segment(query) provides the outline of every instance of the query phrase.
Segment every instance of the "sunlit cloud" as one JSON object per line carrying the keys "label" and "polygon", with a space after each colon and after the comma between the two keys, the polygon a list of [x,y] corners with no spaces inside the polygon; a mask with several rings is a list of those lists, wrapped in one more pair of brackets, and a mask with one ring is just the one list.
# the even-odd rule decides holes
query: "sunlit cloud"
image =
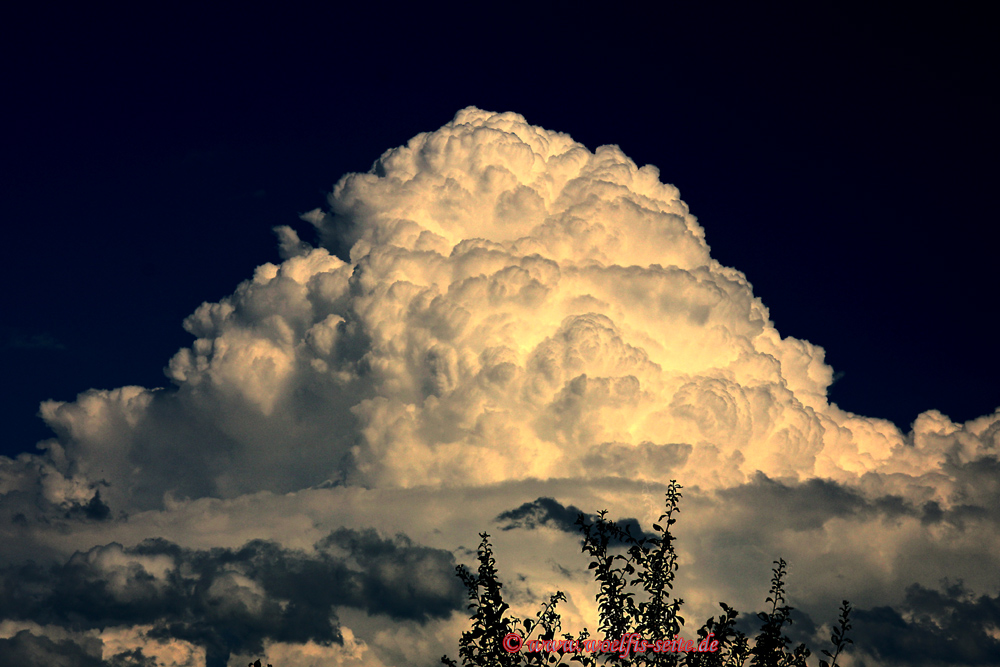
{"label": "sunlit cloud", "polygon": [[[42,590],[27,607],[11,582],[3,618],[34,626],[3,626],[0,653],[45,655],[74,650],[98,660],[159,641],[137,658],[156,665],[233,664],[265,648],[275,666],[398,664],[409,637],[412,664],[430,664],[453,646],[464,619],[454,564],[468,561],[480,530],[491,530],[515,580],[508,586],[516,607],[530,608],[555,586],[568,591],[567,620],[594,625],[593,584],[572,565],[580,547],[572,526],[576,513],[607,509],[640,531],[657,518],[665,482],[675,478],[687,487],[679,531],[685,600],[706,616],[721,598],[748,612],[763,602],[771,559],[790,561],[793,602],[819,631],[844,596],[886,623],[934,593],[943,578],[963,579],[962,597],[995,594],[998,539],[1000,411],[962,424],[929,410],[905,434],[889,421],[845,412],[827,398],[834,374],[821,347],[779,333],[744,273],[713,260],[704,228],[654,166],[637,166],[615,145],[590,150],[564,134],[536,127],[515,113],[496,114],[469,107],[441,128],[383,153],[368,172],[341,177],[324,206],[302,216],[315,232],[311,243],[288,226],[276,229],[282,261],[262,265],[226,299],[201,305],[183,324],[194,340],[165,365],[171,387],[86,390],[73,402],[45,401],[40,413],[54,434],[40,454],[0,460],[0,531],[18,545],[6,556],[4,577],[21,582],[30,553],[47,557],[36,578]],[[870,664],[889,663],[913,644],[872,652]],[[200,576],[202,598],[184,597],[175,587]],[[992,636],[984,626],[971,639],[984,651]],[[58,635],[70,625],[95,634]],[[90,585],[101,596],[73,598]]]}

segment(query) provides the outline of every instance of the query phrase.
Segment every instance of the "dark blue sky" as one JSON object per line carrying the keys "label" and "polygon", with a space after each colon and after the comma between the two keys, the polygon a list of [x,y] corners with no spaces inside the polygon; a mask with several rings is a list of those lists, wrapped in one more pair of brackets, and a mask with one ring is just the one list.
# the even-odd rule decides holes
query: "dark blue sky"
{"label": "dark blue sky", "polygon": [[715,258],[746,273],[780,331],[822,345],[839,378],[830,397],[846,410],[892,419],[905,429],[921,410],[936,408],[959,421],[1000,408],[1000,353],[996,344],[997,278],[997,20],[967,8],[936,12],[909,6],[905,15],[825,4],[763,9],[714,7],[592,14],[571,3],[539,3],[530,10],[483,12],[421,8],[400,15],[378,5],[369,10],[191,10],[179,8],[10,10],[0,22],[3,88],[0,201],[8,276],[2,307],[3,454],[29,450],[48,433],[36,413],[41,399],[71,400],[84,389],[166,385],[162,370],[172,353],[191,340],[180,321],[204,300],[218,300],[277,253],[271,226],[288,223],[310,238],[298,214],[325,204],[325,194],[345,171],[366,171],[380,152],[442,125],[464,106],[522,113],[531,123],[567,133],[590,148],[616,142],[637,164],[655,163],[703,224]]}

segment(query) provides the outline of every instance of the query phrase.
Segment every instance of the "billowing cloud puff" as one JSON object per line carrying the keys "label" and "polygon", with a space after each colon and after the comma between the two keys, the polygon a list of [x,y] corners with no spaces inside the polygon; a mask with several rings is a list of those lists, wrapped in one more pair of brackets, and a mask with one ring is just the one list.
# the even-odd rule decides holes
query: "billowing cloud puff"
{"label": "billowing cloud puff", "polygon": [[285,261],[264,265],[230,297],[200,306],[184,323],[196,342],[175,355],[166,371],[178,389],[89,391],[73,403],[46,402],[41,413],[60,438],[47,446],[61,457],[66,480],[106,481],[111,508],[155,508],[166,495],[231,497],[255,490],[291,491],[331,479],[370,486],[465,485],[526,478],[589,477],[622,473],[655,479],[673,476],[710,488],[744,482],[755,472],[796,480],[818,475],[844,480],[871,474],[934,475],[956,441],[967,460],[997,449],[997,416],[961,428],[933,412],[919,418],[910,441],[888,423],[842,412],[826,400],[832,372],[820,347],[778,334],[744,275],[711,259],[704,232],[672,186],[661,183],[655,166],[638,167],[614,145],[591,152],[565,135],[530,126],[519,116],[467,108],[446,125],[385,153],[368,173],[344,176],[329,197],[330,210],[306,213],[324,246],[312,248],[287,227],[279,229]]}
{"label": "billowing cloud puff", "polygon": [[[471,523],[499,521],[506,540],[544,537],[547,548],[573,548],[571,515],[586,503],[621,502],[615,509],[646,527],[659,508],[634,499],[674,477],[691,489],[688,583],[704,589],[688,599],[709,609],[717,592],[749,605],[739,586],[750,560],[766,568],[777,550],[806,570],[802,605],[853,593],[862,605],[903,604],[908,585],[932,586],[940,577],[932,565],[958,558],[971,586],[986,585],[975,569],[998,562],[1000,411],[960,425],[930,410],[905,434],[888,421],[847,413],[827,400],[833,374],[819,346],[778,333],[745,275],[712,259],[703,228],[653,166],[638,167],[614,145],[589,150],[566,135],[530,125],[516,113],[495,114],[469,107],[444,126],[383,154],[368,173],[343,176],[329,196],[328,207],[301,216],[316,230],[315,246],[288,227],[277,228],[282,262],[264,264],[228,298],[201,305],[183,324],[195,341],[171,358],[165,371],[173,387],[85,391],[73,402],[45,402],[40,413],[55,433],[42,455],[0,460],[0,504],[5,538],[46,534],[4,557],[15,563],[32,548],[75,558],[70,565],[101,584],[109,611],[162,600],[181,553],[162,546],[115,546],[97,535],[174,530],[199,543],[211,532],[190,516],[196,509],[211,517],[219,544],[235,550],[251,524],[289,541],[302,540],[289,529],[344,528],[420,526],[417,542],[460,553],[477,527],[458,523],[447,503],[461,502]],[[226,656],[264,646],[303,665],[324,660],[373,665],[407,654],[399,629],[360,620],[358,644],[329,654],[334,627],[282,634],[280,622],[265,632],[259,618],[288,615],[274,582],[248,566],[214,574],[201,594],[223,625],[236,616],[252,641],[225,645]],[[433,558],[431,591],[409,590],[397,562],[325,601],[405,624],[417,645],[424,639],[411,605],[436,618],[452,610]],[[9,631],[0,651],[60,652],[62,637]],[[222,654],[209,633],[191,630],[160,637],[167,644]],[[338,546],[378,564],[383,543],[356,536]],[[556,572],[545,559],[514,565],[526,582]],[[569,579],[571,613],[586,617],[588,591]],[[347,502],[346,490],[370,493],[371,506]],[[408,592],[394,602],[381,595],[379,586]],[[132,620],[156,629],[159,611]],[[443,640],[440,633],[422,649],[428,656]],[[317,510],[319,497],[344,503]],[[403,569],[431,567],[420,557]],[[24,617],[41,625],[68,620]],[[382,601],[357,601],[358,589]],[[511,593],[531,598],[528,584]]]}

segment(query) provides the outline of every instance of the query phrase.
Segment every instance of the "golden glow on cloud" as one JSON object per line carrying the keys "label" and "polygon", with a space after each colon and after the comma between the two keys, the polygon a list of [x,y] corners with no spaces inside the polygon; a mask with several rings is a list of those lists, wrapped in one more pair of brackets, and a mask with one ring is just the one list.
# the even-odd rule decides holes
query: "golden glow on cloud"
{"label": "golden glow on cloud", "polygon": [[[818,475],[846,482],[868,473],[928,474],[936,470],[956,433],[963,432],[961,450],[974,459],[992,446],[994,417],[977,427],[941,423],[942,416],[929,413],[917,420],[913,447],[890,422],[844,413],[826,399],[833,375],[821,347],[779,334],[743,273],[712,260],[702,227],[653,166],[638,167],[614,145],[590,151],[566,135],[532,126],[516,113],[494,114],[469,107],[443,127],[384,153],[368,173],[344,175],[329,196],[329,210],[304,214],[330,248],[348,248],[349,262],[301,241],[291,228],[278,229],[285,260],[262,265],[231,297],[199,307],[184,323],[197,340],[171,358],[167,371],[178,391],[154,392],[139,388],[86,392],[74,404],[46,402],[41,414],[60,436],[52,451],[65,452],[65,479],[107,480],[106,497],[119,507],[156,507],[167,493],[229,497],[257,490],[292,491],[331,479],[369,486],[476,485],[524,478],[592,478],[618,473],[653,480],[676,477],[709,489],[746,482],[755,472],[798,481]],[[50,497],[66,496],[82,483],[49,481]],[[164,469],[179,466],[192,473],[179,478]],[[926,445],[943,429],[944,444]]]}
{"label": "golden glow on cloud", "polygon": [[[42,455],[0,460],[0,491],[10,510],[41,526],[19,556],[38,546],[67,555],[80,548],[121,595],[141,595],[131,576],[143,569],[154,589],[165,562],[127,557],[115,540],[131,545],[154,533],[196,548],[237,546],[258,535],[306,549],[338,525],[407,533],[423,544],[450,550],[471,542],[500,512],[542,496],[647,521],[656,517],[661,482],[675,477],[692,491],[681,528],[692,543],[681,555],[693,601],[712,613],[717,594],[738,606],[751,598],[735,564],[759,557],[758,542],[800,567],[803,605],[841,594],[868,604],[896,600],[914,579],[933,585],[945,560],[974,583],[999,552],[989,471],[1000,450],[1000,412],[958,425],[934,410],[922,414],[907,435],[885,420],[846,413],[827,400],[833,373],[816,344],[780,335],[744,274],[712,260],[704,229],[654,166],[637,167],[616,145],[589,150],[566,135],[530,125],[516,113],[495,114],[469,107],[444,126],[383,154],[368,173],[344,175],[329,196],[329,207],[302,215],[318,232],[315,248],[286,226],[277,230],[284,261],[264,264],[229,297],[199,307],[183,324],[196,340],[170,359],[166,372],[176,388],[88,390],[74,402],[45,402],[40,413],[56,434]],[[278,666],[394,664],[408,649],[397,638],[405,635],[430,660],[460,624],[397,625],[343,616],[344,647],[273,643],[268,654]],[[587,583],[561,579],[546,554],[579,552],[574,540],[549,527],[534,532],[532,545],[515,548],[521,532],[503,533],[496,542],[527,582],[509,587],[526,607],[554,581],[570,593],[567,617],[579,621],[593,614]],[[113,514],[128,512],[130,520],[50,531],[47,517],[87,503],[97,488]],[[235,572],[214,582],[218,599],[255,608],[264,595],[255,582]],[[193,653],[180,645],[158,647],[164,665],[187,665]],[[864,563],[853,584],[838,567],[841,562]],[[121,635],[141,645],[140,630],[118,629]],[[767,557],[756,575],[766,591]]]}

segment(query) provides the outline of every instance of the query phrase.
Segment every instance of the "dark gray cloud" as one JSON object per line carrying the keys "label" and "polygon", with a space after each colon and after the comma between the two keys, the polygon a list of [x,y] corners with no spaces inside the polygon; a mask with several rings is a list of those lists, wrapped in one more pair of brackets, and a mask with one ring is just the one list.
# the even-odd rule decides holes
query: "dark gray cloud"
{"label": "dark gray cloud", "polygon": [[112,656],[109,660],[102,660],[101,643],[99,639],[84,640],[80,643],[66,639],[55,641],[48,637],[36,635],[27,630],[23,630],[8,639],[0,639],[0,664],[21,667],[157,667],[156,660],[144,654],[141,648],[121,652]]}
{"label": "dark gray cloud", "polygon": [[792,483],[787,484],[771,479],[759,471],[749,482],[729,489],[720,490],[717,495],[727,507],[738,508],[760,517],[780,513],[781,519],[778,525],[799,530],[808,530],[821,527],[825,521],[831,518],[857,514],[869,507],[865,499],[855,491],[828,480],[812,479],[800,484]]}
{"label": "dark gray cloud", "polygon": [[111,511],[108,505],[102,501],[99,489],[96,489],[94,497],[85,503],[74,503],[65,511],[64,518],[73,518],[78,517],[89,520],[98,521],[104,521],[109,519]]}
{"label": "dark gray cloud", "polygon": [[1000,656],[1000,640],[996,637],[1000,622],[1000,596],[974,595],[960,580],[956,583],[944,581],[940,590],[928,589],[916,583],[907,588],[904,602],[897,608],[882,606],[856,611],[853,615],[855,645],[879,660],[889,664],[935,667],[954,665],[996,665]]}
{"label": "dark gray cloud", "polygon": [[[748,483],[718,491],[717,496],[730,511],[741,511],[785,529],[800,531],[815,530],[831,519],[850,517],[865,518],[879,516],[888,518],[909,517],[919,518],[923,524],[947,523],[962,529],[968,520],[996,517],[996,512],[979,503],[998,499],[997,494],[990,498],[985,493],[970,497],[956,498],[956,501],[971,500],[976,502],[957,502],[945,509],[936,500],[917,504],[898,495],[888,494],[870,498],[859,491],[830,480],[815,478],[800,483],[778,481],[758,471]],[[1000,471],[994,459],[983,459],[954,468],[967,477],[976,478],[983,475],[983,469],[991,472]],[[962,488],[971,488],[972,484],[962,484]]]}
{"label": "dark gray cloud", "polygon": [[[316,544],[316,553],[287,549],[273,542],[256,540],[236,549],[189,550],[162,539],[148,539],[132,548],[113,543],[75,554],[67,562],[47,567],[32,563],[0,569],[0,618],[58,626],[74,631],[119,626],[150,625],[150,639],[182,639],[207,649],[207,667],[224,667],[232,652],[261,653],[265,639],[291,643],[343,643],[334,607],[347,606],[397,619],[421,622],[446,617],[462,606],[462,591],[451,552],[414,545],[408,537],[382,538],[373,530],[358,531],[340,528]],[[5,651],[69,651],[61,644],[24,637]]]}
{"label": "dark gray cloud", "polygon": [[[905,665],[909,667],[943,667],[977,665],[997,665],[1000,654],[1000,639],[996,637],[1000,622],[1000,596],[975,595],[960,581],[954,583],[944,580],[939,591],[915,583],[906,588],[905,599],[898,607],[880,606],[867,609],[852,609],[850,629],[847,636],[855,642],[846,649],[858,667],[872,665]],[[829,628],[823,628],[809,614],[793,608],[789,623],[782,629],[792,648],[803,642],[817,653],[824,649],[831,650]],[[770,604],[764,609],[740,614],[736,627],[750,636],[756,636],[762,625],[756,613],[770,611]],[[836,625],[836,618],[822,619],[829,625]]]}
{"label": "dark gray cloud", "polygon": [[[819,627],[809,614],[793,607],[782,633],[789,641],[788,647],[793,648],[804,643],[813,651],[817,653],[823,650],[833,650],[829,644],[829,636],[818,636]],[[759,617],[758,613],[768,613],[772,610],[770,603],[763,602],[767,595],[766,584],[762,576],[762,585],[760,593],[760,601],[766,606],[756,610],[739,610],[736,623],[736,629],[744,633],[749,637],[755,637],[760,633],[763,623]],[[832,623],[837,619],[831,618],[825,620]],[[848,636],[852,636],[849,631]]]}
{"label": "dark gray cloud", "polygon": [[7,524],[21,529],[37,526],[59,527],[66,529],[75,524],[109,521],[115,515],[124,516],[123,512],[113,512],[101,489],[108,485],[102,481],[88,482],[80,480],[65,480],[53,465],[22,454],[17,460],[0,459],[0,526]]}
{"label": "dark gray cloud", "polygon": [[100,648],[98,645],[95,655],[93,647],[84,647],[70,640],[54,641],[46,637],[35,635],[24,629],[9,639],[0,639],[0,664],[24,667],[110,667],[100,656]]}
{"label": "dark gray cloud", "polygon": [[137,648],[132,650],[122,652],[114,655],[108,663],[108,667],[158,667],[157,661],[153,657],[145,656],[141,648]]}
{"label": "dark gray cloud", "polygon": [[[525,503],[516,508],[501,513],[494,520],[502,525],[502,530],[510,530],[518,528],[532,531],[540,526],[545,526],[573,534],[581,534],[580,527],[575,523],[582,513],[588,522],[593,523],[597,520],[597,515],[585,513],[573,505],[564,506],[551,497],[540,497],[533,501]],[[615,522],[637,539],[655,537],[655,534],[644,532],[636,518],[626,518]]]}
{"label": "dark gray cloud", "polygon": [[[1000,519],[1000,460],[997,455],[988,455],[969,461],[962,462],[960,455],[956,452],[946,458],[943,468],[944,472],[955,479],[957,490],[955,501],[964,506],[985,508],[994,520]],[[990,427],[991,436],[1000,442],[1000,429],[1000,424]]]}
{"label": "dark gray cloud", "polygon": [[[958,524],[965,518],[983,515],[985,510],[977,506],[961,505],[944,510],[933,500],[918,507],[899,496],[889,495],[869,499],[856,490],[829,480],[813,479],[800,483],[775,480],[759,472],[748,483],[720,490],[715,494],[729,510],[743,512],[756,517],[770,517],[766,523],[796,530],[809,530],[821,527],[828,519],[841,517],[881,515],[890,517],[907,516],[919,517],[925,524],[946,521]],[[597,515],[585,513],[574,505],[563,505],[551,497],[540,497],[498,515],[495,519],[504,530],[521,529],[531,530],[544,526],[575,534],[580,532],[576,522],[581,512],[593,523]],[[629,528],[635,537],[654,536],[644,532],[636,518],[627,518],[617,522],[624,528]]]}

